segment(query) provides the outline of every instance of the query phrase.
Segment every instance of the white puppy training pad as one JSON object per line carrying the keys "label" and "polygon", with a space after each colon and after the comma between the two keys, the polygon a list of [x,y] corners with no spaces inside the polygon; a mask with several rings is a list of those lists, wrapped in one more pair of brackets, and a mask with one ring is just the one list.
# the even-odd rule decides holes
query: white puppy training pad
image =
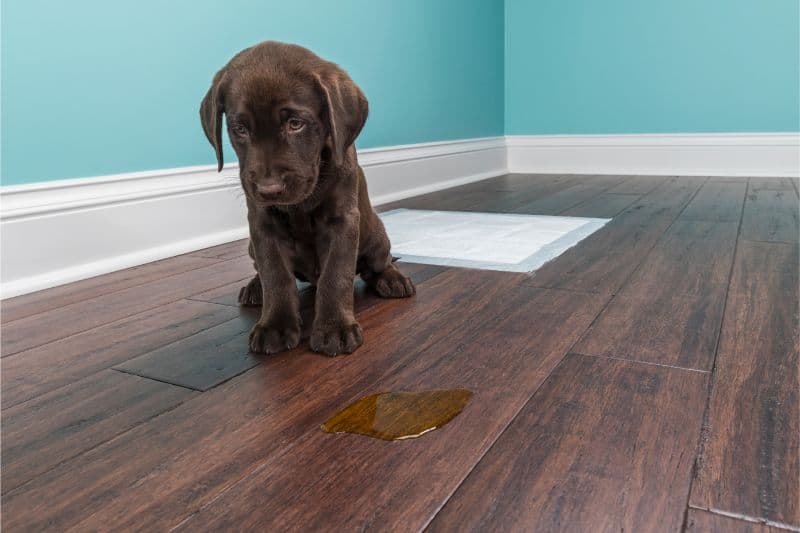
{"label": "white puppy training pad", "polygon": [[380,214],[391,242],[393,255],[399,257],[408,262],[515,272],[531,272],[546,262],[556,257],[605,225],[610,219],[490,213],[396,209]]}

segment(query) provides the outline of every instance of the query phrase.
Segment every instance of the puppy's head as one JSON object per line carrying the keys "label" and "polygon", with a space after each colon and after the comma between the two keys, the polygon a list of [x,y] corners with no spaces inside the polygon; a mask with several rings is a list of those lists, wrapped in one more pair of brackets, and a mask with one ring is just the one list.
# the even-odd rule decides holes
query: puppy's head
{"label": "puppy's head", "polygon": [[228,134],[239,161],[241,183],[247,196],[256,205],[289,205],[301,202],[313,192],[322,165],[339,166],[344,163],[347,152],[364,125],[368,112],[367,100],[349,76],[335,64],[325,61],[302,47],[274,42],[266,42],[241,52],[216,74],[209,90],[201,104],[200,112],[203,128],[216,153],[219,171],[223,165],[221,133],[223,113],[226,117]]}

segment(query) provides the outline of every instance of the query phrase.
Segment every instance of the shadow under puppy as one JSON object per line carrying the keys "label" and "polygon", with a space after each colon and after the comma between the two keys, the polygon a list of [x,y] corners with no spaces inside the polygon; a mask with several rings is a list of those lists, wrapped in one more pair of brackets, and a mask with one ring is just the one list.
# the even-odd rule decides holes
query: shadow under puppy
{"label": "shadow under puppy", "polygon": [[216,151],[218,170],[222,170],[222,114],[226,114],[228,134],[239,161],[240,179],[246,198],[250,236],[249,251],[258,274],[240,291],[239,302],[243,305],[263,305],[261,317],[250,333],[249,343],[251,351],[273,353],[297,346],[301,332],[299,299],[294,277],[316,285],[315,311],[310,340],[310,349],[332,355],[350,353],[363,343],[362,331],[353,314],[353,280],[357,273],[383,297],[406,297],[415,294],[414,284],[393,265],[390,244],[383,225],[369,202],[364,174],[357,161],[354,143],[368,116],[368,103],[362,92],[343,70],[300,46],[268,41],[242,51],[216,74],[199,110],[204,131]]}

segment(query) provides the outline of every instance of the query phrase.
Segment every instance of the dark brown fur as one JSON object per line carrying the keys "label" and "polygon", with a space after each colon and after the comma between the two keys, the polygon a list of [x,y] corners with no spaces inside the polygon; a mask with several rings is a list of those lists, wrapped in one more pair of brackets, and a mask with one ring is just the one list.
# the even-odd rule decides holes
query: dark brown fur
{"label": "dark brown fur", "polygon": [[240,178],[247,202],[251,254],[257,274],[240,292],[239,300],[241,305],[262,305],[262,315],[250,334],[251,351],[271,353],[295,347],[300,339],[299,300],[294,277],[313,283],[317,288],[310,344],[311,349],[331,355],[353,352],[362,342],[362,332],[353,314],[353,277],[358,274],[383,297],[406,297],[415,294],[414,284],[393,265],[389,241],[382,223],[370,205],[364,174],[357,161],[354,143],[367,118],[369,104],[361,91],[342,69],[301,47],[277,42],[265,42],[240,52],[217,74],[199,109],[203,128],[215,150],[220,171],[223,164],[221,140],[222,114],[226,115],[228,133],[239,160]]}

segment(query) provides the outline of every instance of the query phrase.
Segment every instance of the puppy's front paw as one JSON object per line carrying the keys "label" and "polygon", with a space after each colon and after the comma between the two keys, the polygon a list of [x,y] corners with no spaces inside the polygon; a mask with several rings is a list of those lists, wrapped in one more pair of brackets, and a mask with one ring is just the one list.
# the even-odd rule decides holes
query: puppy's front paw
{"label": "puppy's front paw", "polygon": [[335,356],[341,354],[350,354],[363,343],[363,334],[361,328],[357,322],[342,324],[341,323],[327,324],[322,326],[314,325],[309,342],[311,349],[316,352],[324,353],[331,356]]}
{"label": "puppy's front paw", "polygon": [[239,304],[243,306],[258,306],[262,305],[263,295],[263,291],[259,276],[257,274],[248,284],[241,288],[238,298]]}
{"label": "puppy's front paw", "polygon": [[267,323],[258,322],[250,332],[249,341],[250,351],[258,353],[275,353],[296,347],[299,343],[301,332],[299,321],[285,320],[287,321],[271,321]]}
{"label": "puppy's front paw", "polygon": [[388,298],[400,298],[409,297],[415,294],[415,287],[411,279],[403,275],[394,265],[390,265],[387,269],[377,275],[375,282],[375,289],[381,297]]}

